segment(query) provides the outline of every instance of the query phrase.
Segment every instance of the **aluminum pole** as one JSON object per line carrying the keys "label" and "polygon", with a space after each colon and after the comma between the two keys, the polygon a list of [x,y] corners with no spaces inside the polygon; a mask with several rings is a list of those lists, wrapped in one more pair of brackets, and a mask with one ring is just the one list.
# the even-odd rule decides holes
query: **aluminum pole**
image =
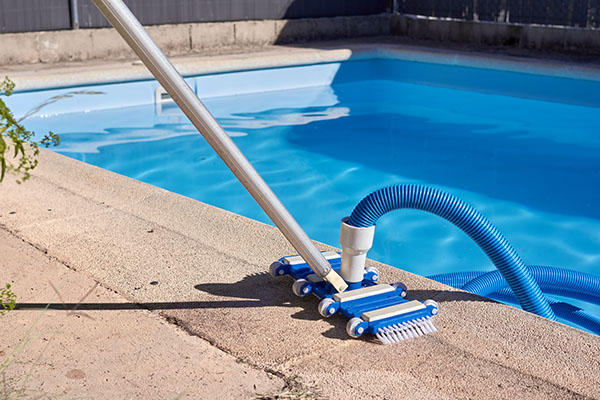
{"label": "aluminum pole", "polygon": [[111,23],[198,130],[280,230],[316,274],[329,282],[340,292],[347,288],[346,283],[335,271],[264,181],[227,134],[198,98],[189,86],[150,37],[122,0],[93,0],[97,7]]}

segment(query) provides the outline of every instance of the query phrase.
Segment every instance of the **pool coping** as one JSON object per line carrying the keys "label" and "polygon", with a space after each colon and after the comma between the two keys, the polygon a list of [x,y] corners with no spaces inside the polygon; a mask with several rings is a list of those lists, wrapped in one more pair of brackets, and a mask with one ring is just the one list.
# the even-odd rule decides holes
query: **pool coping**
{"label": "pool coping", "polygon": [[[389,266],[369,261],[379,268],[384,282],[402,281],[408,285],[411,296],[421,299],[432,298],[440,303],[440,315],[435,320],[440,332],[393,346],[380,345],[369,339],[351,340],[346,337],[343,318],[334,317],[325,321],[317,316],[315,298],[295,298],[290,291],[291,281],[273,279],[265,273],[271,261],[295,252],[275,228],[126,177],[42,149],[39,165],[30,181],[18,186],[10,177],[2,183],[0,225],[76,271],[90,275],[103,285],[140,304],[164,304],[153,311],[222,350],[261,368],[316,383],[327,397],[339,398],[341,392],[350,398],[394,398],[400,395],[415,395],[421,398],[464,398],[469,397],[506,398],[555,398],[600,397],[597,379],[600,374],[600,338],[504,305],[489,301]],[[324,251],[333,247],[319,244]]]}
{"label": "pool coping", "polygon": [[[230,49],[225,53],[217,51],[209,55],[192,55],[169,58],[180,73],[185,77],[238,71],[306,65],[372,58],[398,58],[410,61],[416,61],[528,73],[600,81],[600,65],[549,59],[538,59],[490,52],[447,49],[391,42],[383,39],[379,41],[346,43],[340,42],[313,43],[301,46],[276,46]],[[27,91],[146,80],[153,80],[152,76],[141,62],[129,60],[116,62],[102,61],[92,61],[52,65],[20,66],[16,68],[7,68],[6,73],[15,83],[18,92]]]}

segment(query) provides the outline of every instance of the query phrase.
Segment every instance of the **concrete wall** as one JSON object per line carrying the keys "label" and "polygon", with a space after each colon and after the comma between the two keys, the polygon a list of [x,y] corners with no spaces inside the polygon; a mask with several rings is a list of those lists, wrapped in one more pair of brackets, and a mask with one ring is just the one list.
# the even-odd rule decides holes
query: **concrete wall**
{"label": "concrete wall", "polygon": [[[345,38],[390,35],[390,15],[283,20],[272,20],[202,23],[150,26],[146,27],[148,32],[167,55],[172,56],[198,53],[208,49],[232,47],[244,47]],[[54,31],[8,34],[0,34],[0,65],[78,61],[97,59],[125,59],[135,57],[128,46],[113,28],[103,28],[68,31]]]}
{"label": "concrete wall", "polygon": [[505,46],[564,52],[572,52],[589,55],[600,55],[600,30],[568,27],[513,24],[478,21],[469,21],[420,17],[408,15],[394,15],[392,19],[391,31],[393,35],[405,36],[415,39],[420,39]]}
{"label": "concrete wall", "polygon": [[[410,38],[526,48],[593,55],[600,55],[600,30],[577,28],[466,21],[399,15],[383,14],[372,16],[323,18],[307,19],[246,21],[149,26],[147,30],[167,55],[173,56],[200,53],[205,50],[236,47],[248,47],[311,41],[374,36],[400,36]],[[78,61],[97,59],[131,59],[135,56],[114,29],[107,28],[68,31],[54,31],[8,34],[0,34],[0,65]]]}

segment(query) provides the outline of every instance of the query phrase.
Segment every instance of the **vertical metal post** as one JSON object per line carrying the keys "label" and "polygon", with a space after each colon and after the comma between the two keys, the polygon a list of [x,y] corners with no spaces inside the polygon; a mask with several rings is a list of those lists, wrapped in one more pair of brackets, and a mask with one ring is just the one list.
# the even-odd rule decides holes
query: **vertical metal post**
{"label": "vertical metal post", "polygon": [[121,35],[150,71],[229,168],[317,275],[331,283],[339,292],[347,289],[347,284],[331,267],[329,263],[275,195],[227,134],[198,98],[194,92],[150,37],[122,0],[94,0],[95,4]]}
{"label": "vertical metal post", "polygon": [[70,5],[71,25],[71,29],[79,29],[80,27],[79,23],[78,6],[78,0],[70,0]]}

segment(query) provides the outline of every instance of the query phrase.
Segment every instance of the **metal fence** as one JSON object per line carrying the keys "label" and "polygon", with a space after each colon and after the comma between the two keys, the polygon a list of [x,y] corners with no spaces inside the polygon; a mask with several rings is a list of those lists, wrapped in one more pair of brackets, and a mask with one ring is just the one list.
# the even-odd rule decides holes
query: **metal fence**
{"label": "metal fence", "polygon": [[[124,0],[144,25],[267,19],[289,19],[380,14],[391,8],[392,0]],[[600,0],[393,0],[399,13],[468,20],[567,26],[600,29]],[[91,0],[0,0],[0,33],[67,29],[108,27],[108,23],[96,8]]]}
{"label": "metal fence", "polygon": [[480,21],[489,21],[511,23],[552,25],[600,29],[600,0],[396,0],[399,13],[436,17],[441,18],[449,18]]}
{"label": "metal fence", "polygon": [[69,29],[71,25],[69,4],[69,0],[0,0],[0,32],[19,32],[39,30]]}
{"label": "metal fence", "polygon": [[[125,0],[125,2],[144,25],[245,20],[313,18],[324,17],[366,15],[371,15],[386,12],[389,0]],[[0,0],[0,33],[81,28],[94,28],[111,26],[96,8],[91,0]]]}

